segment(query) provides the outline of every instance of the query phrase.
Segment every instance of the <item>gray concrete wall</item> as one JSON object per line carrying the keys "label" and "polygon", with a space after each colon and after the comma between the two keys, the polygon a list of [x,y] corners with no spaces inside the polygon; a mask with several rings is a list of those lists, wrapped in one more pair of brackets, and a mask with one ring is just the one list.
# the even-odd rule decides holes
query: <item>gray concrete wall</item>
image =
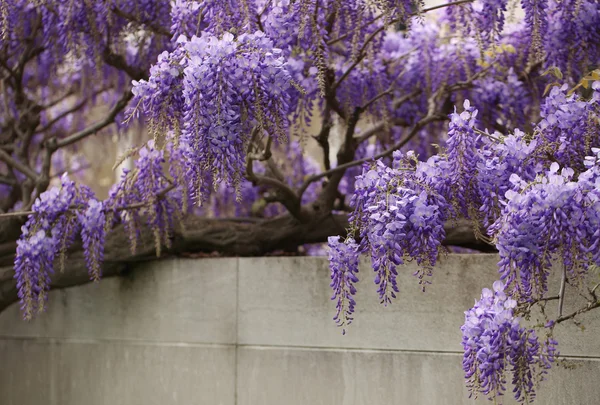
{"label": "gray concrete wall", "polygon": [[[482,287],[489,287],[496,278],[496,255],[449,255],[436,267],[432,285],[422,294],[410,264],[400,273],[401,296],[388,308],[379,306],[368,263],[361,267],[356,320],[344,337],[332,321],[334,305],[330,300],[328,261],[323,258],[280,258],[171,260],[142,265],[124,277],[108,279],[96,284],[50,292],[49,310],[30,324],[22,321],[16,305],[0,314],[0,405],[155,405],[185,404],[260,405],[465,404],[490,402],[468,400],[462,377],[460,331],[465,312],[479,295]],[[540,404],[600,404],[600,340],[600,314],[590,313],[580,319],[587,325],[584,333],[572,324],[559,329],[560,351],[568,356],[574,369],[554,368],[537,397]]]}

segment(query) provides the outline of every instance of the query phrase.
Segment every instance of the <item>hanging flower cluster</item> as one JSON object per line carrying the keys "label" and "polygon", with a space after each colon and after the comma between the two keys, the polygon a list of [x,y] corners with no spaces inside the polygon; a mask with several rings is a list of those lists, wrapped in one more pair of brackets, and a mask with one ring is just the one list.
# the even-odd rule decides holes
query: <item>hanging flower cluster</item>
{"label": "hanging flower cluster", "polygon": [[357,274],[359,271],[359,247],[352,237],[341,243],[336,235],[328,239],[329,254],[331,277],[331,282],[330,286],[333,290],[332,300],[336,300],[336,313],[334,320],[338,326],[342,327],[345,335],[345,327],[351,324],[356,303],[354,297],[356,290],[354,285],[358,280]]}
{"label": "hanging flower cluster", "polygon": [[476,149],[478,138],[474,131],[478,111],[470,105],[469,99],[464,101],[464,111],[459,114],[456,111],[450,115],[450,120],[447,144],[447,158],[449,163],[448,167],[449,173],[448,179],[450,187],[451,199],[455,206],[455,216],[463,215],[466,219],[470,217],[469,208],[477,204],[478,197],[477,193],[476,184],[477,167],[479,158]]}
{"label": "hanging flower cluster", "polygon": [[207,32],[220,37],[225,32],[234,32],[238,34],[254,32],[258,29],[256,19],[258,15],[257,2],[249,0],[205,0],[201,1],[189,0],[176,0],[172,2],[171,15],[171,32],[176,39],[179,35],[184,35],[188,37],[194,36],[199,36],[201,32]]}
{"label": "hanging flower cluster", "polygon": [[517,302],[506,295],[504,285],[500,280],[493,283],[493,290],[483,289],[481,297],[470,310],[465,312],[465,322],[461,329],[463,337],[462,344],[464,349],[463,366],[468,386],[472,394],[480,392],[492,399],[501,397],[506,389],[506,374],[511,373],[514,397],[520,403],[530,403],[535,397],[535,386],[544,376],[558,354],[556,350],[556,341],[549,339],[544,342],[540,342],[535,330],[523,328],[520,324],[520,318],[515,316]]}
{"label": "hanging flower cluster", "polygon": [[[125,229],[128,233],[132,252],[136,250],[142,224],[146,224],[153,231],[156,251],[159,256],[162,246],[170,247],[171,243],[170,236],[171,232],[180,221],[182,214],[186,211],[188,194],[185,184],[176,187],[174,180],[181,175],[182,157],[170,142],[164,149],[157,149],[153,140],[138,151],[139,156],[132,171],[124,171],[121,181],[113,186],[109,193],[109,197],[105,203],[106,207],[110,212],[112,221],[118,220],[123,223]],[[164,170],[165,163],[169,166],[171,177],[166,174]]]}
{"label": "hanging flower cluster", "polygon": [[82,213],[78,213],[78,219],[81,225],[81,235],[83,243],[86,261],[89,270],[94,281],[99,281],[101,277],[102,273],[101,265],[103,261],[104,253],[104,246],[106,231],[106,217],[103,208],[103,203],[96,200],[89,200],[87,209]]}
{"label": "hanging flower cluster", "polygon": [[516,185],[515,190],[506,191],[507,203],[498,224],[497,245],[500,255],[499,271],[514,296],[524,300],[540,298],[547,290],[547,278],[554,258],[560,257],[565,270],[573,280],[580,278],[590,264],[599,264],[590,260],[588,254],[593,252],[598,243],[599,233],[597,229],[591,228],[588,224],[596,222],[599,214],[596,201],[598,193],[595,177],[587,173],[580,174],[581,181],[574,181],[574,169],[566,168],[561,169],[555,161],[547,173],[537,176],[533,182],[525,182],[516,174],[512,175],[510,181]]}
{"label": "hanging flower cluster", "polygon": [[163,122],[168,129],[182,132],[180,142],[185,146],[186,160],[196,167],[189,167],[189,172],[199,171],[207,175],[197,177],[208,178],[209,185],[223,180],[237,189],[241,181],[241,174],[244,170],[246,149],[253,128],[258,128],[269,136],[283,140],[287,138],[287,132],[291,79],[280,52],[264,34],[259,32],[235,37],[227,32],[220,38],[207,34],[189,39],[179,37],[178,47],[173,53],[161,55],[158,65],[153,67],[149,81],[134,83],[137,103],[153,122]]}
{"label": "hanging flower cluster", "polygon": [[553,87],[541,106],[541,119],[536,129],[539,134],[540,147],[551,153],[555,161],[562,166],[566,166],[578,170],[583,170],[582,157],[587,155],[597,139],[597,134],[600,129],[600,123],[594,118],[598,113],[599,106],[597,100],[581,100],[575,95],[567,95],[568,86],[566,84],[561,87]]}
{"label": "hanging flower cluster", "polygon": [[[545,67],[558,67],[569,76],[573,75],[577,78],[587,73],[590,65],[596,65],[600,55],[596,46],[600,40],[600,32],[597,28],[600,23],[600,4],[596,1],[587,0],[583,1],[575,0],[553,1],[547,2],[547,34],[540,37],[544,40],[546,54]],[[538,3],[543,4],[542,0],[538,0]]]}
{"label": "hanging flower cluster", "polygon": [[17,248],[15,260],[15,275],[23,316],[27,319],[31,319],[35,313],[43,310],[54,268],[55,259],[59,259],[62,267],[66,253],[80,231],[84,240],[84,248],[91,279],[97,279],[102,257],[104,231],[105,223],[101,221],[102,215],[98,213],[98,207],[103,204],[95,200],[92,192],[86,187],[79,187],[64,175],[60,188],[54,187],[41,194],[32,207],[33,213],[22,228],[22,236],[17,242]]}
{"label": "hanging flower cluster", "polygon": [[416,273],[422,282],[428,282],[422,277],[429,274],[431,267],[435,265],[441,242],[445,236],[444,228],[446,200],[432,189],[429,177],[421,176],[425,171],[415,169],[414,156],[405,156],[397,151],[394,155],[395,167],[390,169],[380,160],[363,170],[363,174],[356,178],[356,190],[350,203],[355,212],[351,217],[352,227],[357,230],[361,239],[360,251],[370,254],[375,274],[375,282],[381,302],[388,305],[399,291],[397,283],[397,267],[407,260],[415,260],[422,269]]}
{"label": "hanging flower cluster", "polygon": [[501,143],[484,137],[481,148],[479,152],[481,157],[477,167],[477,185],[481,206],[479,210],[483,224],[487,229],[499,218],[506,199],[506,192],[513,189],[514,185],[510,181],[511,175],[518,175],[523,181],[532,182],[540,171],[542,166],[535,157],[538,143],[536,139],[527,141],[525,133],[517,129],[513,134],[503,137]]}
{"label": "hanging flower cluster", "polygon": [[548,29],[548,16],[547,14],[548,0],[522,0],[522,6],[525,12],[525,21],[528,33],[529,40],[531,41],[531,54],[534,56],[535,60],[543,57],[544,51],[544,44],[543,42]]}

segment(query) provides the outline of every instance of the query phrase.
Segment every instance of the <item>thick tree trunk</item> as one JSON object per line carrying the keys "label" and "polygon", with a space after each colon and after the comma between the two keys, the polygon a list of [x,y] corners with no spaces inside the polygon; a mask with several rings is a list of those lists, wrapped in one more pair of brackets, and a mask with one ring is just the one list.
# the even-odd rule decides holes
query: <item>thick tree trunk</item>
{"label": "thick tree trunk", "polygon": [[[315,219],[308,223],[301,223],[290,215],[282,216],[270,219],[213,219],[190,217],[185,220],[185,229],[174,233],[171,247],[163,250],[162,258],[203,252],[208,253],[216,252],[225,256],[259,256],[278,251],[294,251],[303,244],[325,242],[330,235],[344,234],[348,224],[347,215],[337,214]],[[131,263],[156,259],[153,236],[149,229],[143,229],[136,253],[131,253],[127,234],[121,227],[117,227],[107,237],[105,249],[105,261],[103,267],[103,277],[118,275],[126,270]],[[0,245],[0,272],[0,312],[18,300],[12,264],[16,245],[14,241]],[[57,271],[52,280],[51,288],[64,288],[90,282],[81,245],[77,245],[71,249],[63,272]],[[463,222],[448,227],[446,244],[464,246],[486,251],[491,251],[491,247],[475,240],[469,223]],[[0,235],[0,240],[7,240]]]}

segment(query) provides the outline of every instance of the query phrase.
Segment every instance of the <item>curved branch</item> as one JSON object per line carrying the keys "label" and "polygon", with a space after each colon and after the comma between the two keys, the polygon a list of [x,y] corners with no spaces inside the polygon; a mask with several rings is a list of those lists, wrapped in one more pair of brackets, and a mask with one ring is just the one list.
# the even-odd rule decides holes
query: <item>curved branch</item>
{"label": "curved branch", "polygon": [[323,178],[339,172],[345,172],[346,169],[360,165],[366,162],[373,161],[390,155],[395,151],[401,148],[409,142],[418,132],[422,128],[433,121],[446,120],[445,116],[432,115],[424,118],[415,124],[408,135],[386,150],[374,156],[357,160],[342,164],[334,168],[312,176],[306,180],[300,189],[299,194],[301,196],[311,183]]}
{"label": "curved branch", "polygon": [[[352,160],[354,154],[348,153],[349,159],[339,160],[342,164],[334,168],[308,178],[300,188],[298,194],[300,198],[311,183],[316,181],[324,177],[329,177],[340,173],[344,173],[346,169],[360,165],[366,162],[375,160],[392,155],[393,152],[403,147],[423,128],[431,122],[447,120],[446,115],[435,111],[436,101],[448,94],[454,91],[466,89],[472,86],[473,81],[484,75],[489,69],[489,67],[481,70],[465,81],[455,83],[451,85],[441,87],[433,94],[428,98],[428,110],[427,115],[419,120],[412,128],[408,135],[386,150],[373,157],[356,160]],[[400,100],[404,102],[421,93],[419,91],[415,91],[405,96]]]}
{"label": "curved branch", "polygon": [[[416,13],[413,13],[409,16],[411,17],[433,11],[439,9],[473,2],[475,0],[460,0],[453,2],[445,3],[423,9]],[[371,25],[371,24],[384,17],[384,13],[380,13],[379,15],[366,23],[362,25],[357,29],[361,31]],[[347,33],[328,41],[326,45],[332,45],[336,43],[349,37],[353,33]],[[389,22],[389,25],[394,24],[400,22],[400,19],[396,19]]]}
{"label": "curved branch", "polygon": [[567,315],[561,316],[557,318],[555,322],[556,324],[561,323],[567,320],[575,318],[576,316],[589,311],[596,308],[600,307],[600,301],[590,301],[587,305]]}
{"label": "curved branch", "polygon": [[111,9],[115,14],[131,22],[148,27],[150,31],[163,36],[172,37],[170,30],[163,27],[157,24],[155,24],[149,21],[145,22],[140,20],[133,15],[126,12],[115,6]]}
{"label": "curved branch", "polygon": [[37,180],[38,175],[35,171],[25,164],[17,160],[10,156],[7,152],[0,148],[0,160],[7,164],[9,166],[17,170],[25,175],[33,181]]}
{"label": "curved branch", "polygon": [[294,217],[303,220],[307,220],[301,209],[301,203],[299,198],[295,191],[288,186],[283,178],[278,178],[255,174],[253,170],[253,162],[256,160],[264,160],[268,161],[275,171],[273,175],[277,176],[278,169],[271,160],[271,152],[270,147],[272,138],[268,138],[267,143],[262,152],[257,154],[252,153],[252,148],[262,144],[258,138],[261,128],[255,127],[252,132],[250,141],[248,145],[246,157],[246,177],[251,181],[254,186],[263,185],[273,188],[278,195],[277,201],[281,202]]}
{"label": "curved branch", "polygon": [[[42,127],[35,132],[39,133],[44,132],[51,128],[53,125],[70,114],[76,112],[86,106],[86,105],[90,100],[90,98],[84,98],[72,107],[62,112],[55,117]],[[110,89],[110,86],[105,86],[97,90],[92,93],[92,97],[95,97],[106,91]],[[67,93],[71,96],[72,94]]]}
{"label": "curved branch", "polygon": [[133,79],[138,81],[143,79],[148,75],[144,70],[134,66],[130,66],[122,55],[116,54],[110,51],[110,49],[106,49],[103,54],[103,59],[107,64],[125,72]]}
{"label": "curved branch", "polygon": [[[209,253],[218,252],[224,256],[261,256],[271,252],[282,251],[295,252],[299,246],[309,243],[323,243],[332,235],[344,235],[348,225],[348,217],[344,214],[314,216],[310,222],[302,223],[287,213],[276,218],[262,219],[251,218],[213,219],[198,217],[186,217],[183,229],[175,231],[172,236],[172,244],[161,257],[182,256],[192,253]],[[123,231],[122,226],[118,226],[107,236],[105,248],[105,259],[102,269],[103,277],[118,275],[127,269],[128,263],[151,260],[156,260],[153,230],[146,227],[141,228],[139,248],[133,255],[129,248],[128,233]],[[57,272],[51,283],[51,288],[63,288],[91,282],[87,270],[85,258],[80,242],[69,251],[64,272]],[[18,299],[13,267],[14,253],[16,246],[14,242],[6,242],[0,246],[0,265],[6,267],[0,267],[0,312]],[[463,246],[488,252],[494,251],[492,247],[475,239],[470,221],[466,220],[447,224],[445,245]]]}
{"label": "curved branch", "polygon": [[56,141],[55,149],[61,148],[70,145],[98,132],[99,131],[114,122],[115,118],[127,105],[129,101],[134,95],[130,91],[126,91],[113,108],[109,112],[105,119],[81,131],[62,139]]}
{"label": "curved branch", "polygon": [[[346,215],[331,215],[306,223],[301,223],[289,214],[278,217],[257,221],[243,222],[238,219],[228,220],[188,217],[185,222],[185,229],[174,232],[172,236],[172,247],[164,249],[162,257],[201,252],[211,253],[216,251],[226,256],[259,256],[276,251],[295,251],[297,247],[306,243],[326,242],[328,236],[341,233],[348,225]],[[141,237],[136,254],[132,254],[129,248],[128,234],[119,225],[107,236],[105,248],[105,258],[102,271],[104,277],[118,274],[126,269],[127,263],[146,260],[156,260],[153,231],[148,228],[143,228],[140,233]],[[69,251],[64,273],[57,272],[51,283],[51,288],[63,288],[90,282],[85,259],[80,243]],[[5,252],[0,261],[5,267],[0,268],[0,311],[18,300],[16,285],[12,263],[14,256],[14,242],[5,243],[6,249],[0,244],[0,252]]]}

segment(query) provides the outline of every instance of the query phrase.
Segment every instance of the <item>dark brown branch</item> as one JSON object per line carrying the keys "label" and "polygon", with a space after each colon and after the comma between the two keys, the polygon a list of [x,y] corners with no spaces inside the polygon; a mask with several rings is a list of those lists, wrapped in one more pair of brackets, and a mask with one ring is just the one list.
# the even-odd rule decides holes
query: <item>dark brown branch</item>
{"label": "dark brown branch", "polygon": [[3,184],[11,186],[15,186],[19,184],[17,180],[14,178],[10,178],[6,176],[0,175],[0,183]]}
{"label": "dark brown branch", "polygon": [[37,180],[38,175],[35,171],[25,164],[17,160],[10,156],[7,152],[0,148],[0,160],[4,162],[11,167],[17,170],[25,175],[33,181]]}
{"label": "dark brown branch", "polygon": [[[305,181],[298,193],[300,199],[310,184],[322,178],[334,175],[342,176],[346,169],[360,165],[366,162],[389,156],[395,151],[403,147],[424,127],[432,122],[446,120],[446,115],[435,112],[436,105],[436,101],[451,92],[468,88],[472,86],[472,82],[485,74],[490,68],[485,68],[475,74],[468,80],[439,88],[436,92],[429,97],[428,102],[428,110],[427,115],[417,122],[413,127],[407,136],[400,140],[385,151],[373,157],[356,160],[352,160],[354,155],[348,159],[342,160],[338,160],[339,165],[334,168],[312,176]],[[406,100],[413,96],[412,94],[405,96]]]}
{"label": "dark brown branch", "polygon": [[88,99],[84,99],[70,108],[57,115],[57,116],[50,121],[44,126],[37,131],[38,132],[43,132],[49,129],[56,123],[68,115],[73,113],[79,110],[84,107],[87,103]]}
{"label": "dark brown branch", "polygon": [[[278,251],[294,251],[303,244],[326,242],[328,236],[342,234],[348,226],[347,215],[330,215],[314,216],[310,222],[300,223],[291,214],[269,219],[242,218],[224,219],[211,219],[196,217],[188,217],[185,221],[185,230],[176,230],[172,237],[172,245],[161,257],[176,256],[202,252],[207,253],[218,252],[225,256],[259,256]],[[136,254],[130,253],[128,235],[119,225],[107,236],[105,251],[105,260],[102,270],[104,277],[117,275],[126,270],[128,263],[146,260],[156,260],[153,231],[148,228],[141,229],[141,240]],[[6,267],[0,267],[0,312],[8,306],[18,300],[13,266],[15,242],[4,242],[0,247],[0,265]],[[85,259],[79,243],[68,254],[64,272],[55,274],[51,283],[51,288],[63,288],[83,284],[90,282]],[[478,248],[489,252],[491,247],[475,240],[469,220],[447,225],[447,238],[444,244]]]}
{"label": "dark brown branch", "polygon": [[126,91],[121,98],[109,112],[105,119],[81,131],[62,139],[56,141],[56,149],[70,145],[96,133],[114,122],[115,117],[126,107],[133,95],[130,91]]}
{"label": "dark brown branch", "polygon": [[13,218],[18,218],[25,217],[31,215],[35,213],[34,211],[15,211],[17,212],[12,212],[4,213],[0,214],[0,220],[4,219]]}
{"label": "dark brown branch", "polygon": [[104,61],[109,65],[123,71],[129,75],[132,79],[137,80],[143,80],[146,76],[146,72],[142,69],[132,66],[128,65],[125,59],[122,55],[116,54],[112,52],[108,49],[106,49],[103,54]]}
{"label": "dark brown branch", "polygon": [[259,175],[255,174],[253,170],[253,162],[256,160],[266,160],[271,159],[270,153],[270,142],[268,141],[267,146],[258,157],[252,151],[253,147],[258,146],[258,139],[261,129],[257,126],[252,133],[246,156],[246,177],[252,182],[254,186],[264,185],[273,189],[277,194],[276,200],[282,203],[291,214],[296,218],[304,221],[305,218],[302,212],[300,200],[296,193],[283,181],[279,179],[267,176]]}
{"label": "dark brown branch", "polygon": [[[172,239],[172,245],[169,249],[165,248],[163,257],[180,255],[199,252],[218,252],[226,256],[259,256],[276,251],[295,251],[301,244],[324,242],[328,236],[342,232],[347,226],[347,218],[342,215],[325,217],[303,224],[290,215],[265,220],[244,222],[237,219],[225,220],[190,217],[185,222],[185,230],[175,232]],[[136,254],[130,253],[128,235],[118,226],[107,238],[105,250],[105,260],[102,271],[104,277],[118,274],[124,270],[127,263],[143,260],[156,260],[153,231],[145,228],[141,230],[141,240]],[[51,288],[62,288],[90,282],[83,253],[80,246],[76,246],[68,255],[64,273],[57,272],[51,283]],[[9,253],[0,259],[5,268],[0,268],[0,311],[18,299],[12,266],[14,251],[9,250],[15,247],[13,243],[8,246]]]}
{"label": "dark brown branch", "polygon": [[[390,125],[385,122],[379,122],[365,131],[365,132],[361,134],[357,138],[356,136],[357,144],[360,144],[375,135],[387,128],[385,127]],[[400,126],[404,127],[408,126],[408,122],[403,119],[395,119],[392,123],[391,127]]]}
{"label": "dark brown branch", "polygon": [[171,31],[159,25],[155,24],[151,22],[144,22],[139,20],[135,16],[124,11],[115,6],[112,10],[115,14],[131,22],[148,27],[151,31],[157,34],[165,36],[170,37],[172,36]]}
{"label": "dark brown branch", "polygon": [[15,72],[14,71],[3,58],[0,58],[0,67],[2,67],[8,74],[13,80],[18,80],[18,78]]}
{"label": "dark brown branch", "polygon": [[323,153],[323,163],[326,171],[331,168],[329,153],[330,153],[329,138],[330,132],[332,127],[331,116],[330,108],[326,104],[323,114],[321,128],[318,135],[314,136],[314,138],[317,142],[321,148]]}
{"label": "dark brown branch", "polygon": [[393,83],[388,89],[380,93],[369,100],[359,108],[364,111],[368,109],[368,108],[382,98],[390,95],[393,94],[394,89],[393,88]]}
{"label": "dark brown branch", "polygon": [[560,288],[558,296],[559,296],[558,309],[558,317],[560,318],[563,314],[563,308],[565,292],[565,288],[567,275],[566,267],[563,262],[562,270]]}
{"label": "dark brown branch", "polygon": [[[374,135],[380,132],[389,125],[389,123],[382,121],[370,128],[362,134],[357,138],[357,143],[360,144]],[[404,96],[395,101],[393,105],[393,109],[396,109],[405,102],[420,94],[421,94],[422,90],[416,90],[411,93]],[[393,126],[407,126],[407,122],[403,119],[395,119],[393,122]],[[368,104],[361,108],[366,109],[370,103],[366,103]]]}
{"label": "dark brown branch", "polygon": [[[346,131],[344,141],[337,154],[337,163],[343,163],[353,160],[357,145],[354,135],[357,124],[363,111],[361,108],[355,108],[346,123]],[[335,172],[330,175],[327,182],[313,206],[322,212],[328,212],[332,209],[336,199],[339,195],[338,188],[340,182],[343,177],[344,172]],[[307,189],[301,189],[301,193]],[[299,194],[301,199],[302,194]]]}
{"label": "dark brown branch", "polygon": [[55,106],[56,105],[65,100],[76,93],[76,89],[72,89],[68,91],[63,95],[45,105],[41,106],[42,109],[48,109]]}
{"label": "dark brown branch", "polygon": [[[357,65],[363,60],[366,55],[366,51],[365,53],[363,49],[361,49],[356,60],[354,61],[342,75],[333,85],[331,89],[332,92],[335,92],[336,90],[348,76]],[[364,49],[368,44],[367,40],[368,41],[374,37],[370,37],[372,38],[367,38],[363,47]]]}
{"label": "dark brown branch", "polygon": [[[281,182],[285,182],[285,177],[281,171],[279,167],[272,157],[271,148],[273,138],[269,136],[267,140],[266,146],[264,146],[264,153],[267,166],[275,178]],[[263,147],[262,141],[257,142],[260,147]]]}
{"label": "dark brown branch", "polygon": [[[455,2],[446,3],[426,8],[417,13],[413,13],[410,17],[429,12],[442,8],[464,4],[473,2],[475,0],[460,0]],[[376,17],[364,24],[359,27],[358,30],[361,31],[375,22],[380,19],[384,17],[383,12]],[[353,33],[346,33],[327,42],[327,45],[332,45],[336,43],[349,37]],[[390,25],[400,22],[400,19],[396,19],[389,22]]]}
{"label": "dark brown branch", "polygon": [[[44,132],[49,129],[57,122],[64,118],[68,115],[73,113],[83,108],[89,102],[89,98],[85,98],[70,108],[66,110],[59,114],[41,128],[35,132]],[[110,89],[110,87],[105,87],[93,92],[92,97],[97,96],[106,91]]]}
{"label": "dark brown branch", "polygon": [[386,150],[380,153],[375,156],[352,161],[340,165],[334,168],[312,176],[307,179],[300,189],[299,194],[301,196],[311,183],[323,178],[339,172],[344,172],[346,169],[360,165],[366,162],[376,160],[390,155],[395,151],[406,145],[418,132],[421,129],[428,124],[435,121],[446,120],[447,117],[440,115],[431,115],[422,119],[414,125],[408,135]]}
{"label": "dark brown branch", "polygon": [[[329,150],[328,136],[330,131],[328,116],[329,108],[335,100],[335,91],[336,85],[334,84],[327,92],[328,97],[326,99],[327,103],[321,131],[317,139],[321,145],[325,154],[326,170],[329,181],[325,186],[319,197],[313,206],[325,212],[330,211],[339,195],[338,186],[343,176],[345,170],[333,172],[328,166],[329,160],[328,156]],[[356,127],[361,116],[369,106],[380,98],[386,95],[387,91],[376,96],[370,100],[363,106],[356,107],[349,117],[340,116],[344,119],[346,126],[346,131],[343,143],[337,154],[337,163],[339,167],[353,160],[359,142],[354,136]],[[395,108],[421,92],[415,91],[399,99],[394,105]],[[311,182],[306,181],[300,189],[298,195],[300,200]],[[336,83],[339,84],[343,77]]]}
{"label": "dark brown branch", "polygon": [[575,318],[576,316],[584,313],[596,308],[600,307],[600,301],[590,301],[587,305],[575,311],[570,314],[557,318],[555,321],[556,324]]}
{"label": "dark brown branch", "polygon": [[448,7],[453,6],[469,3],[473,2],[475,0],[458,0],[460,1],[451,2],[438,5],[423,9],[420,13],[422,14],[425,13],[439,9]]}

